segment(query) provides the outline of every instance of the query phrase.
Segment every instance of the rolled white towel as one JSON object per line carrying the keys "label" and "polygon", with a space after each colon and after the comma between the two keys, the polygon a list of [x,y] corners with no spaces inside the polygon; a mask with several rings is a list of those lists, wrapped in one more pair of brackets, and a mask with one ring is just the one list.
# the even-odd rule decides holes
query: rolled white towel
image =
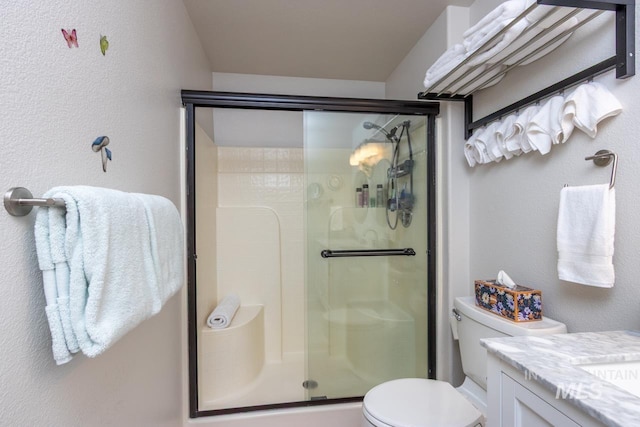
{"label": "rolled white towel", "polygon": [[538,105],[531,105],[525,109],[522,113],[519,114],[513,126],[511,134],[506,135],[504,140],[506,148],[512,152],[527,153],[533,150],[527,139],[526,135],[528,127],[529,127],[531,118],[534,117],[540,108]]}
{"label": "rolled white towel", "polygon": [[560,121],[561,113],[564,103],[564,96],[560,95],[556,95],[548,100],[531,119],[528,128],[525,132],[527,140],[533,149],[538,151],[544,155],[550,152],[551,146],[559,143],[563,141],[563,136]]}
{"label": "rolled white towel", "polygon": [[207,319],[207,325],[213,329],[223,329],[228,327],[240,306],[240,298],[235,294],[230,294],[224,298],[212,312]]}

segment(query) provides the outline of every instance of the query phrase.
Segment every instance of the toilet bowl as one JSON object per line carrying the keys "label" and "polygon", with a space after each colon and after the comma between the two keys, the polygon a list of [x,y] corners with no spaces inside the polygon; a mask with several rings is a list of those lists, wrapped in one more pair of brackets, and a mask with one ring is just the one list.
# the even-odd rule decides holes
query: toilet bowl
{"label": "toilet bowl", "polygon": [[362,427],[471,427],[484,426],[486,410],[486,351],[478,342],[484,338],[525,335],[547,335],[567,332],[565,325],[547,317],[535,322],[517,323],[500,317],[477,307],[473,297],[455,298],[456,319],[452,320],[452,328],[454,339],[459,340],[463,370],[465,374],[464,384],[456,389],[447,382],[420,378],[409,378],[394,380],[374,386],[364,397]]}
{"label": "toilet bowl", "polygon": [[363,426],[388,427],[407,427],[411,426],[430,427],[443,427],[447,426],[466,427],[483,426],[484,415],[451,386],[448,382],[416,378],[406,378],[391,381],[381,384],[371,389],[365,396],[363,403]]}

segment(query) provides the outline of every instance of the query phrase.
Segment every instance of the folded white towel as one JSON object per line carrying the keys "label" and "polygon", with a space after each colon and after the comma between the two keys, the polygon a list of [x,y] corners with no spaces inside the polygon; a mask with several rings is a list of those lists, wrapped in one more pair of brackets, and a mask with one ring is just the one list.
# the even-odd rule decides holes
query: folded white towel
{"label": "folded white towel", "polygon": [[182,228],[177,210],[169,200],[155,196],[123,193],[115,190],[80,186],[76,187],[57,187],[46,193],[45,197],[64,198],[66,206],[66,219],[64,226],[51,229],[50,233],[60,233],[53,240],[62,238],[65,242],[65,255],[69,270],[69,315],[73,331],[80,347],[87,356],[94,357],[102,353],[117,340],[144,320],[158,312],[164,301],[181,286],[183,279],[183,259]]}
{"label": "folded white towel", "polygon": [[529,126],[531,118],[538,112],[540,107],[537,105],[532,105],[528,107],[517,116],[512,129],[512,133],[505,136],[505,145],[510,152],[519,153],[517,152],[527,153],[533,150],[526,137],[526,132]]}
{"label": "folded white towel", "polygon": [[[492,64],[500,61],[501,52],[518,38],[522,32],[526,29],[528,24],[524,19],[516,23],[510,28],[491,46],[487,49],[471,58],[468,63],[470,65],[484,64],[485,63]],[[480,43],[476,46],[469,46],[471,52],[475,51],[487,41],[485,40],[479,40],[483,43]]]}
{"label": "folded white towel", "polygon": [[602,84],[595,82],[590,82],[579,86],[574,92],[567,97],[563,106],[562,115],[562,128],[563,132],[568,131],[570,136],[571,123],[591,137],[595,138],[597,131],[597,124],[606,118],[620,114],[622,110],[622,106],[615,96]]}
{"label": "folded white towel", "polygon": [[240,298],[235,294],[230,294],[225,297],[212,312],[207,319],[207,324],[210,328],[217,329],[223,329],[228,327],[240,306]]}
{"label": "folded white towel", "polygon": [[[530,30],[528,34],[511,47],[510,52],[518,48],[518,52],[502,62],[507,65],[511,65],[520,60],[531,53],[534,49],[528,49],[528,45],[531,39],[544,30],[544,28],[536,26],[535,28]],[[550,42],[555,38],[569,29],[576,26],[580,20],[576,17],[572,17],[552,30],[547,33],[536,41],[535,46],[541,46]],[[570,38],[573,33],[569,33],[544,48],[534,55],[519,63],[519,65],[527,65],[541,58],[554,50]],[[506,53],[502,55],[498,54],[491,61],[502,61]],[[540,5],[536,10],[543,8]]]}
{"label": "folded white towel", "polygon": [[537,150],[543,155],[549,153],[552,145],[557,144],[563,141],[562,130],[560,123],[561,112],[564,104],[564,96],[558,95],[549,99],[531,119],[528,127],[526,131],[526,137],[528,142],[532,149]]}
{"label": "folded white towel", "polygon": [[463,33],[463,38],[467,49],[471,51],[468,46],[475,46],[475,48],[482,44],[480,40],[487,40],[492,37],[535,2],[535,0],[510,0],[500,4],[477,23]]}
{"label": "folded white towel", "polygon": [[435,83],[452,70],[466,58],[466,50],[462,44],[456,44],[445,51],[431,67],[426,71],[424,82],[424,86],[427,90]]}
{"label": "folded white towel", "polygon": [[582,284],[600,287],[613,287],[615,280],[614,269],[612,261],[614,250],[615,216],[615,189],[609,189],[609,184],[574,187],[565,187],[561,191],[557,230],[558,270],[559,279]]}

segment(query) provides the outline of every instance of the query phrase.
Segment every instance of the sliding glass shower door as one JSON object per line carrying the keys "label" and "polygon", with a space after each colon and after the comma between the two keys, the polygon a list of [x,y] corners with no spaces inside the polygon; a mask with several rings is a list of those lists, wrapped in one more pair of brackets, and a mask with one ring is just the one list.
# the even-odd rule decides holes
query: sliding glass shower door
{"label": "sliding glass shower door", "polygon": [[428,299],[428,183],[427,116],[414,116],[304,111],[305,214],[306,246],[306,343],[307,349],[305,386],[310,400],[350,398],[364,395],[371,387],[388,380],[406,377],[428,377],[427,319]]}

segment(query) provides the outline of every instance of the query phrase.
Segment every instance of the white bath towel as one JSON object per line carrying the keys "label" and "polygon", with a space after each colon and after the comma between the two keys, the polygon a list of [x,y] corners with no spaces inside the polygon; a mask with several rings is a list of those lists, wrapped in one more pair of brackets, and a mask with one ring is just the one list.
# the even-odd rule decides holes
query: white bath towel
{"label": "white bath towel", "polygon": [[39,267],[42,272],[43,284],[46,303],[45,312],[49,326],[52,343],[52,351],[54,360],[58,365],[66,363],[72,359],[72,355],[66,345],[63,327],[57,302],[56,278],[53,261],[51,255],[49,219],[47,209],[39,209],[36,217],[36,221],[34,227],[34,233]]}
{"label": "white bath towel", "polygon": [[445,75],[452,70],[465,59],[467,51],[462,44],[455,44],[444,52],[433,65],[430,66],[425,75],[424,84],[425,89],[428,89]]}
{"label": "white bath towel", "polygon": [[183,259],[182,228],[178,214],[170,201],[161,197],[124,193],[119,191],[92,187],[79,186],[75,187],[58,187],[49,191],[44,197],[64,198],[66,206],[66,220],[63,228],[50,229],[51,234],[60,232],[65,242],[65,255],[69,268],[69,314],[74,334],[83,353],[90,357],[98,356],[125,334],[144,320],[158,312],[164,301],[181,286],[183,279]]}
{"label": "white bath towel", "polygon": [[477,23],[463,33],[464,44],[468,51],[472,51],[476,49],[496,34],[506,26],[536,1],[534,0],[510,0],[500,4]]}
{"label": "white bath towel", "polygon": [[558,277],[562,280],[599,287],[613,287],[615,280],[614,269],[612,261],[614,250],[615,216],[615,189],[609,189],[609,184],[572,187],[566,187],[561,190],[557,230],[558,268]]}
{"label": "white bath towel", "polygon": [[526,132],[529,126],[531,118],[537,113],[540,107],[537,105],[531,105],[521,112],[517,117],[514,123],[511,134],[507,134],[504,141],[505,145],[510,152],[518,152],[527,153],[533,149],[529,144],[526,138]]}
{"label": "white bath towel", "polygon": [[[487,63],[490,64],[495,63],[500,61],[501,57],[500,53],[504,51],[508,46],[514,42],[527,27],[527,23],[524,19],[516,23],[503,34],[497,41],[483,51],[473,56],[468,62],[469,65],[474,65]],[[477,46],[470,46],[470,52],[474,51],[482,46],[482,43]]]}
{"label": "white bath towel", "polygon": [[622,110],[622,106],[615,96],[602,84],[595,82],[590,82],[579,86],[573,93],[568,96],[563,106],[562,114],[562,131],[572,129],[571,124],[584,132],[592,138],[596,136],[598,123],[606,118],[620,114]]}
{"label": "white bath towel", "polygon": [[217,329],[222,329],[226,328],[231,324],[232,320],[240,306],[240,298],[235,294],[230,294],[225,297],[211,313],[207,319],[207,324],[210,328]]}
{"label": "white bath towel", "polygon": [[564,97],[560,95],[556,95],[548,100],[531,119],[528,127],[526,130],[526,137],[529,144],[533,149],[538,151],[543,155],[549,153],[552,145],[557,144],[563,141],[562,129],[560,123],[561,112],[564,104]]}

